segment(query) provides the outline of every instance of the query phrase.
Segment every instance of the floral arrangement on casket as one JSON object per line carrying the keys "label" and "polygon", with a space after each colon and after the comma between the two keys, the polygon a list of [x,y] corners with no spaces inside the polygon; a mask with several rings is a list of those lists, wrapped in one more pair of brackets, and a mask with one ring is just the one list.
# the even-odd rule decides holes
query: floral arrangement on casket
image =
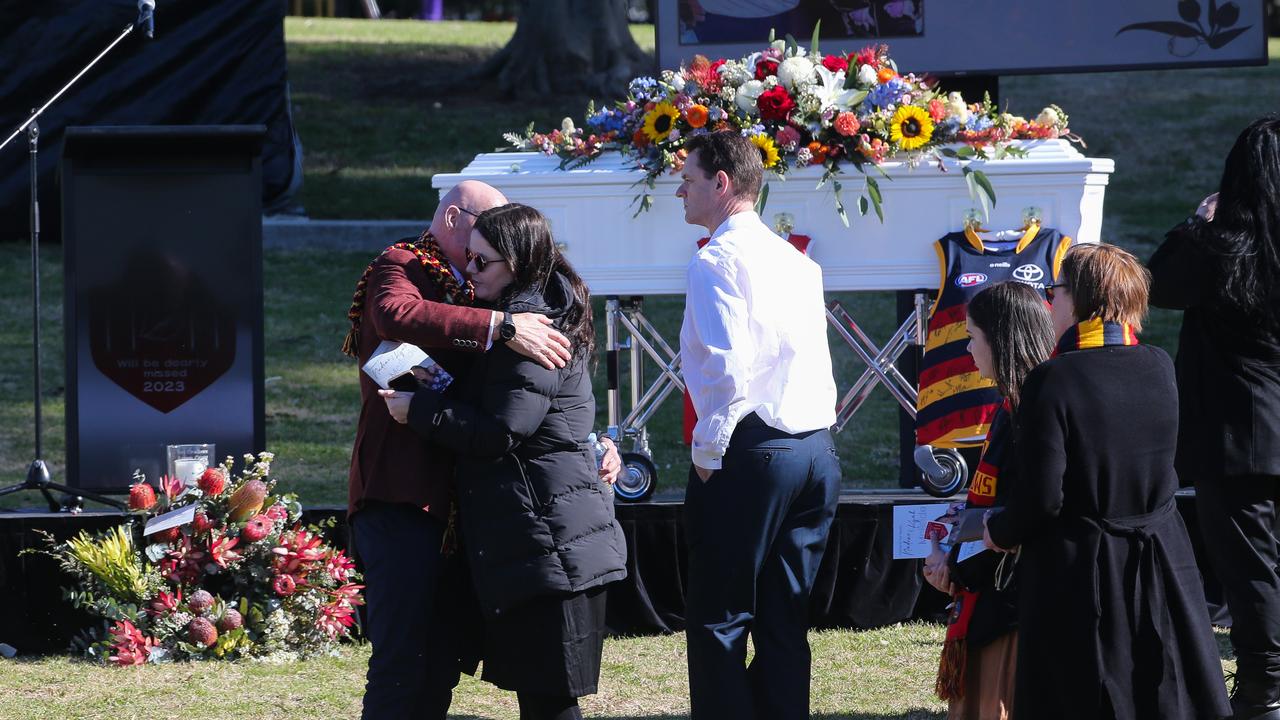
{"label": "floral arrangement on casket", "polygon": [[[324,542],[320,526],[301,527],[301,506],[293,495],[273,495],[275,481],[268,478],[273,454],[245,455],[241,474],[232,480],[233,457],[205,471],[193,488],[170,476],[159,480],[159,493],[137,473],[127,502],[137,521],[97,534],[84,533],[40,551],[55,558],[78,582],[63,593],[77,607],[103,619],[101,627],[84,631],[72,646],[99,661],[125,665],[188,659],[299,658],[326,652],[349,635],[356,606],[363,602],[358,576],[349,557]],[[189,522],[143,536],[143,523],[163,515]]]}
{"label": "floral arrangement on casket", "polygon": [[[820,55],[816,29],[808,52],[789,37],[738,60],[696,58],[687,66],[662,72],[660,78],[638,77],[629,82],[627,99],[601,111],[589,106],[583,128],[567,117],[559,130],[538,133],[532,125],[523,132],[503,135],[514,148],[559,155],[562,169],[579,168],[613,149],[633,158],[645,175],[636,214],[650,208],[657,176],[680,172],[687,156],[683,143],[688,137],[712,131],[737,130],[759,147],[765,167],[781,178],[791,169],[814,165],[825,168],[817,187],[832,181],[837,213],[848,224],[838,177],[845,162],[861,171],[865,183],[857,202],[862,216],[872,208],[883,221],[882,196],[878,181],[865,172],[893,158],[914,166],[929,158],[945,171],[944,157],[960,161],[971,195],[986,208],[996,200],[991,181],[968,161],[1026,155],[1010,141],[1063,138],[1080,142],[1068,129],[1068,115],[1057,105],[1046,106],[1033,121],[1001,111],[990,100],[970,105],[956,91],[943,95],[934,79],[899,72],[885,45],[867,47],[853,54]],[[762,190],[759,206],[767,199],[767,184]]]}

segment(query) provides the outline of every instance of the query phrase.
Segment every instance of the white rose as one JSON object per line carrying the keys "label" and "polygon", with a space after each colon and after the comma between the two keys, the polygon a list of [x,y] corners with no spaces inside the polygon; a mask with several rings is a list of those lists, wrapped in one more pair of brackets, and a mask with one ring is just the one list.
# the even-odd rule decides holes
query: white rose
{"label": "white rose", "polygon": [[812,85],[815,81],[815,74],[813,62],[803,57],[791,57],[783,61],[779,66],[777,73],[780,83],[789,91],[793,91],[798,87],[804,85]]}
{"label": "white rose", "polygon": [[757,100],[764,90],[764,86],[762,82],[757,80],[750,80],[742,85],[737,91],[735,101],[738,107],[749,115],[754,115],[758,113]]}
{"label": "white rose", "polygon": [[564,134],[571,134],[575,132],[575,126],[573,120],[569,117],[564,117],[561,124],[561,129]]}
{"label": "white rose", "polygon": [[859,67],[856,76],[857,81],[860,85],[865,86],[873,85],[877,80],[877,72],[871,65],[865,64]]}
{"label": "white rose", "polygon": [[671,77],[669,78],[668,83],[676,92],[683,92],[686,86],[686,81],[680,73],[672,73]]}
{"label": "white rose", "polygon": [[950,92],[947,98],[947,104],[948,114],[962,124],[966,124],[969,119],[969,112],[968,107],[962,96],[959,92]]}
{"label": "white rose", "polygon": [[771,44],[771,48],[780,52],[785,52],[786,48],[786,43],[785,39],[777,39]]}
{"label": "white rose", "polygon": [[1061,124],[1061,118],[1057,110],[1052,107],[1045,107],[1037,117],[1035,122],[1042,126],[1055,127]]}

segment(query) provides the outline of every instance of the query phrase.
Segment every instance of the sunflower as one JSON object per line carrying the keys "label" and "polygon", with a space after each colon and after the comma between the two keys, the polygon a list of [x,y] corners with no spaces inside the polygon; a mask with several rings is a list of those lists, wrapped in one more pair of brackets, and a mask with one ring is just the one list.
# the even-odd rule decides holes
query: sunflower
{"label": "sunflower", "polygon": [[752,135],[749,139],[760,151],[764,168],[768,169],[776,165],[779,160],[779,155],[776,143],[771,137],[762,133]]}
{"label": "sunflower", "polygon": [[928,143],[934,130],[934,125],[926,110],[915,106],[905,105],[897,110],[890,123],[890,139],[906,150],[913,150],[921,147]]}
{"label": "sunflower", "polygon": [[675,127],[675,123],[681,114],[671,103],[663,101],[658,103],[650,112],[645,115],[642,131],[650,141],[657,142],[666,139]]}

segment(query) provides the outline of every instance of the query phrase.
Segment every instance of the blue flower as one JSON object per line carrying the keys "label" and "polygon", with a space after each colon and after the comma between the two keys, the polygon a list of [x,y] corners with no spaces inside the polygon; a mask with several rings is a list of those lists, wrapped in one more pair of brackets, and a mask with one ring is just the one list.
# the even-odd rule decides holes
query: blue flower
{"label": "blue flower", "polygon": [[972,116],[966,126],[967,130],[975,132],[981,132],[991,128],[994,123],[990,118],[983,116]]}
{"label": "blue flower", "polygon": [[627,114],[618,109],[606,109],[586,118],[586,122],[587,126],[600,133],[613,132],[622,132],[627,118]]}
{"label": "blue flower", "polygon": [[902,95],[907,91],[908,86],[898,78],[894,78],[888,82],[881,84],[872,89],[867,96],[865,102],[877,109],[882,109],[897,104]]}
{"label": "blue flower", "polygon": [[630,83],[628,89],[629,94],[638,100],[643,99],[648,100],[651,96],[652,91],[657,89],[659,84],[655,78],[647,76],[634,78]]}

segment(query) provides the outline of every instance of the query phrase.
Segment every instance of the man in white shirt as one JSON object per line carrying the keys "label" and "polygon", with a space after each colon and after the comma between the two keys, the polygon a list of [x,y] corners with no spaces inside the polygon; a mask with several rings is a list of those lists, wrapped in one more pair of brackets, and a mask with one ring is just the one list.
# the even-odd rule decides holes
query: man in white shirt
{"label": "man in white shirt", "polygon": [[[766,227],[752,208],[764,175],[759,151],[742,135],[728,131],[691,137],[678,196],[684,200],[686,222],[708,228],[711,238],[690,263],[681,348],[683,373],[698,420],[693,433],[692,461],[685,508],[689,555],[686,619],[692,719],[780,720],[808,718],[810,653],[807,639],[809,598],[838,500],[841,469],[829,428],[835,421],[836,393],[828,347],[820,267]],[[749,668],[745,664],[748,633],[754,638],[755,656]]]}

